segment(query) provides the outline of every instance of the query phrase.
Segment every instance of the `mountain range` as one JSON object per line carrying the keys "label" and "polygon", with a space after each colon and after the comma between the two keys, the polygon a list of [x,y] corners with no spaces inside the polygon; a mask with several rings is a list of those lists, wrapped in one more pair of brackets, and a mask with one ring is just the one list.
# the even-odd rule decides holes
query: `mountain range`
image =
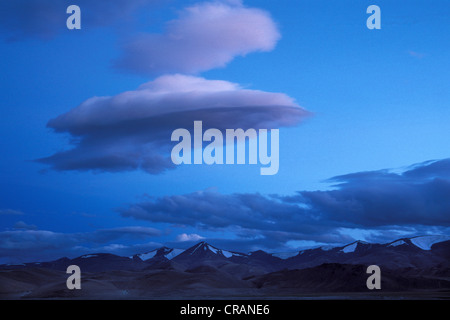
{"label": "mountain range", "polygon": [[[312,248],[291,253],[268,253],[262,250],[246,253],[224,250],[203,241],[185,250],[164,247],[147,252],[126,257],[105,253],[88,254],[71,259],[65,257],[54,261],[29,263],[17,265],[0,265],[0,298],[61,298],[74,297],[153,298],[157,297],[210,296],[292,296],[308,294],[321,294],[332,292],[357,292],[370,293],[366,286],[367,266],[375,264],[382,269],[382,283],[384,292],[434,294],[448,297],[450,293],[450,236],[422,236],[410,238],[403,238],[389,243],[379,244],[356,241],[344,246]],[[65,272],[69,265],[78,265],[82,272],[83,290],[69,291],[64,284],[68,276]]]}

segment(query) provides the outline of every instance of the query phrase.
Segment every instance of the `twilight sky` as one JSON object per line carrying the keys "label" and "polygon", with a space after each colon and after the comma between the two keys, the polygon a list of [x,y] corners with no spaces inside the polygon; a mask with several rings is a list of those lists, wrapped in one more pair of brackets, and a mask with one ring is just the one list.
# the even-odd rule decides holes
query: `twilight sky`
{"label": "twilight sky", "polygon": [[[0,263],[39,261],[103,251],[127,256],[162,246],[185,248],[202,239],[224,249],[246,252],[259,249],[275,252],[294,251],[308,246],[345,244],[357,239],[382,243],[406,236],[450,233],[450,220],[450,4],[447,0],[401,2],[381,0],[302,1],[243,0],[189,1],[171,0],[26,0],[0,3],[1,97],[0,131],[2,138],[0,213]],[[202,120],[207,127],[220,129],[280,128],[279,172],[274,176],[260,176],[260,165],[174,165],[170,158],[172,131],[177,128],[192,130],[194,120]],[[81,8],[81,30],[66,29],[66,7],[74,3]],[[381,7],[381,31],[366,28],[367,7],[373,3]]]}

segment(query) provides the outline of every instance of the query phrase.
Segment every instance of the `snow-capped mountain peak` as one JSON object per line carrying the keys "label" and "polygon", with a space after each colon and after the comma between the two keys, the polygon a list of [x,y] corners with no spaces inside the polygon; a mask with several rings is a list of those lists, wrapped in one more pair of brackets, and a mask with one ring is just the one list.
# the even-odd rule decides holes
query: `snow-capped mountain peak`
{"label": "snow-capped mountain peak", "polygon": [[[344,246],[338,246],[325,251],[323,246],[310,249],[304,249],[297,254],[293,252],[276,254],[259,250],[248,253],[241,253],[220,249],[205,242],[200,242],[185,250],[163,247],[129,257],[118,256],[110,253],[91,253],[73,259],[65,258],[38,264],[39,268],[48,268],[58,270],[66,270],[67,265],[73,264],[80,265],[82,269],[91,272],[110,270],[140,270],[144,268],[187,268],[193,266],[206,265],[210,264],[214,266],[242,264],[277,270],[284,268],[293,269],[307,268],[325,263],[343,263],[350,264],[373,263],[394,268],[401,268],[413,266],[427,268],[440,263],[448,263],[450,249],[450,235],[430,236],[403,238],[384,244],[355,241]],[[36,267],[37,263],[28,263],[21,266],[13,266],[17,268],[32,266]],[[0,266],[0,269],[11,268],[11,266]]]}
{"label": "snow-capped mountain peak", "polygon": [[[157,251],[157,249],[150,251],[146,253],[138,254],[135,255],[135,256],[140,258],[142,261],[146,261],[152,258],[156,255]],[[132,255],[131,259],[133,257]]]}
{"label": "snow-capped mountain peak", "polygon": [[354,242],[347,245],[343,247],[340,251],[346,253],[350,253],[355,252],[355,251],[359,245],[363,244],[367,244],[369,243],[361,240],[358,240]]}
{"label": "snow-capped mountain peak", "polygon": [[137,254],[133,257],[137,257],[139,258],[143,261],[147,261],[153,258],[158,257],[164,257],[170,260],[172,259],[184,251],[184,250],[180,249],[176,249],[164,247],[160,247],[162,248],[155,249],[145,253],[139,254]]}
{"label": "snow-capped mountain peak", "polygon": [[388,244],[387,247],[412,246],[418,248],[422,250],[429,251],[434,244],[450,240],[450,235],[426,235],[424,236],[418,236],[409,238],[405,238],[399,239]]}
{"label": "snow-capped mountain peak", "polygon": [[241,257],[245,257],[248,255],[241,253],[220,249],[204,241],[203,241],[184,251],[184,255],[193,256],[215,257],[222,258]]}

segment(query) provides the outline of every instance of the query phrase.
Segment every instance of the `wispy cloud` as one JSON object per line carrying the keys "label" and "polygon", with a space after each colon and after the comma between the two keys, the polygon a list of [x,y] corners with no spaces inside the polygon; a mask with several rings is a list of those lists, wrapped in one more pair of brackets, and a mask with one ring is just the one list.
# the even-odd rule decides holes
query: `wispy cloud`
{"label": "wispy cloud", "polygon": [[14,228],[16,229],[33,230],[37,230],[37,226],[35,225],[31,225],[26,223],[22,221],[19,221],[14,224]]}
{"label": "wispy cloud", "polygon": [[421,53],[416,51],[409,50],[408,53],[410,56],[418,59],[421,59],[427,56],[426,55],[425,53]]}
{"label": "wispy cloud", "polygon": [[21,211],[12,209],[0,209],[0,215],[22,215],[25,214]]}

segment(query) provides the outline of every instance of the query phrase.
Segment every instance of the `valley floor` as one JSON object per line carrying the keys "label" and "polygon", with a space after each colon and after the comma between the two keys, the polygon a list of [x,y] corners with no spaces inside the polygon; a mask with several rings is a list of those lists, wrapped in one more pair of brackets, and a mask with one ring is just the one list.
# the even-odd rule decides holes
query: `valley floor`
{"label": "valley floor", "polygon": [[[80,290],[67,290],[66,281],[68,276],[65,272],[53,270],[33,268],[10,270],[0,270],[0,300],[39,299],[132,300],[242,300],[409,300],[422,299],[431,300],[450,299],[450,278],[446,277],[432,278],[414,277],[406,278],[400,275],[386,274],[384,285],[386,289],[370,290],[365,287],[364,276],[350,277],[359,266],[338,265],[344,270],[341,276],[335,276],[331,282],[327,274],[336,273],[336,265],[325,265],[310,269],[279,272],[242,279],[219,272],[206,272],[194,273],[171,270],[129,271],[113,271],[83,274]],[[354,283],[350,283],[350,279],[354,279]]]}

